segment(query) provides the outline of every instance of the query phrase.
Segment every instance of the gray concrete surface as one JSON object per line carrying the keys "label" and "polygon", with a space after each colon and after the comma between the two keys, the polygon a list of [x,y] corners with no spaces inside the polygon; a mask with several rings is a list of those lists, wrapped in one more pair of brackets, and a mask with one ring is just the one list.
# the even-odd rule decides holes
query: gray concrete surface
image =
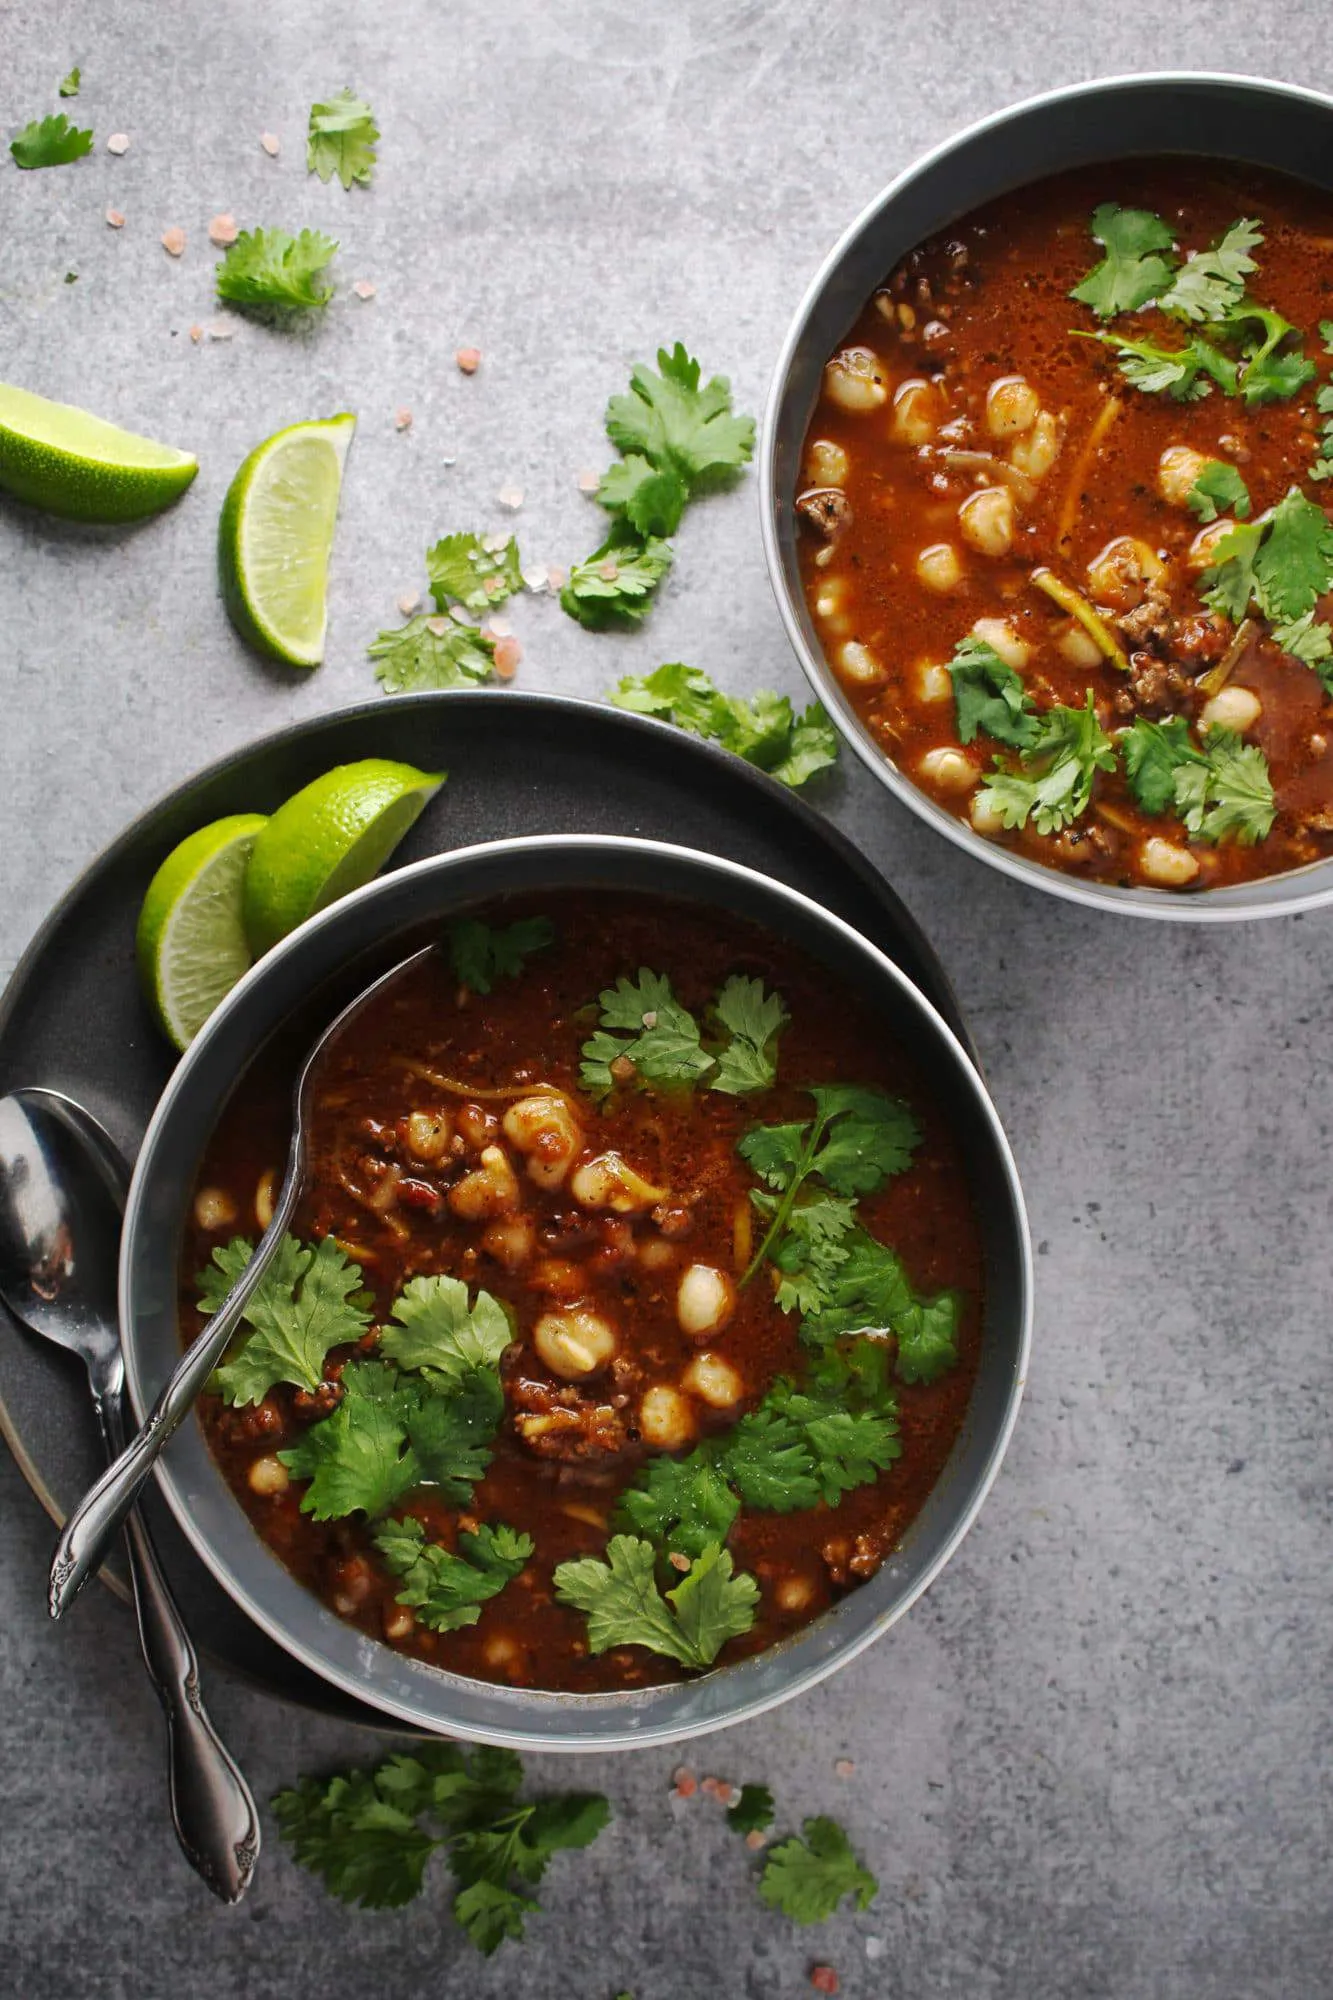
{"label": "gray concrete surface", "polygon": [[[665,1797],[673,1755],[599,1761],[576,1774],[611,1794],[617,1822],[593,1854],[557,1866],[529,1945],[482,1965],[449,1929],[439,1891],[402,1916],[353,1915],[325,1900],[271,1839],[253,1898],[236,1914],[217,1909],[177,1858],[163,1812],[160,1724],[121,1608],[95,1592],[59,1632],[41,1611],[48,1525],[4,1458],[0,1989],[28,2000],[230,1995],[539,1996],[584,2000],[800,1995],[816,1958],[836,1965],[846,1994],[1000,2000],[1294,2000],[1333,1992],[1328,1795],[1329,1160],[1333,1089],[1324,1055],[1333,920],[1290,920],[1222,933],[1115,924],[981,875],[849,767],[830,807],[926,920],[969,1010],[1023,1169],[1042,1255],[1032,1389],[1004,1475],[970,1541],[925,1601],[874,1651],[809,1699],[700,1748],[698,1768],[775,1783],[785,1817],[835,1810],[883,1881],[875,1907],[804,1935],[757,1904],[746,1853],[707,1808],[673,1819]],[[503,0],[459,10],[416,0],[81,6],[0,3],[0,122],[8,129],[55,106],[55,81],[78,60],[98,150],[72,170],[0,177],[0,373],[198,448],[205,469],[179,509],[132,534],[80,534],[7,508],[0,515],[0,679],[5,727],[0,960],[7,969],[54,897],[102,843],[163,789],[235,743],[374,691],[363,650],[443,528],[497,522],[496,489],[521,484],[524,558],[563,561],[592,545],[577,472],[603,463],[600,411],[632,359],[679,335],[758,408],[787,318],[832,235],[898,167],[970,118],[1050,83],[1133,66],[1210,66],[1333,85],[1317,0],[961,6]],[[214,595],[212,523],[229,475],[251,443],[286,421],[343,408],[361,414],[337,544],[329,662],[309,678],[256,666],[232,636]],[[679,537],[678,575],[639,638],[594,640],[541,601],[521,606],[522,686],[598,693],[617,673],[684,656],[736,686],[797,686],[762,569],[752,485],[693,513]],[[214,321],[206,223],[227,208],[244,223],[321,224],[342,238],[340,301],[308,337],[238,325],[233,341],[191,344],[190,325]],[[263,1796],[300,1772],[375,1753],[370,1740],[217,1683],[211,1704]],[[304,176],[306,106],[348,80],[372,100],[384,133],[375,189],[348,196]],[[486,357],[470,382],[451,363],[464,341]],[[190,235],[179,263],[158,246],[169,224]],[[575,1775],[538,1759],[539,1782]]]}

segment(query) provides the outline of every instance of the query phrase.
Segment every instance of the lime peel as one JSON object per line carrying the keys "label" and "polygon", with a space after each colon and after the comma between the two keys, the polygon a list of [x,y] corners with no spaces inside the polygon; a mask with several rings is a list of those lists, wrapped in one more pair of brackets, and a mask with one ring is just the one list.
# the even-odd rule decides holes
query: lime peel
{"label": "lime peel", "polygon": [[199,463],[194,456],[123,429],[77,407],[47,399],[15,385],[0,383],[0,485],[24,502],[65,518],[108,523],[128,522],[157,514],[179,497],[196,477]]}
{"label": "lime peel", "polygon": [[292,666],[315,667],[323,658],[327,621],[327,576],[345,461],[356,423],[355,416],[345,413],[330,419],[292,425],[262,442],[242,463],[226,495],[219,526],[219,568],[224,599],[236,630],[259,651]]}
{"label": "lime peel", "polygon": [[241,814],[223,818],[197,830],[176,846],[159,867],[145,895],[136,933],[136,954],[145,993],[164,1031],[177,1049],[182,1051],[253,961],[242,922],[244,878],[255,840],[267,822],[263,814]]}

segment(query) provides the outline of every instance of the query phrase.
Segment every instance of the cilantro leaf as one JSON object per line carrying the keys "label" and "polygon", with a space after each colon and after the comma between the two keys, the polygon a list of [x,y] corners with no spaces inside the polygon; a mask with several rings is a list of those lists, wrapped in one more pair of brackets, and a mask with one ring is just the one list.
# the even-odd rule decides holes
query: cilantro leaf
{"label": "cilantro leaf", "polygon": [[478,1291],[474,1303],[469,1305],[467,1284],[455,1277],[439,1274],[414,1278],[402,1289],[392,1307],[392,1322],[383,1328],[379,1348],[386,1358],[404,1368],[434,1370],[451,1388],[459,1385],[469,1370],[495,1368],[514,1337],[513,1324],[503,1304],[486,1291]]}
{"label": "cilantro leaf", "polygon": [[81,85],[81,72],[79,67],[75,66],[61,81],[58,87],[58,94],[63,99],[75,98],[79,93]]}
{"label": "cilantro leaf", "polygon": [[716,742],[794,789],[837,760],[837,738],[830,719],[817,701],[797,716],[788,697],[763,689],[749,699],[724,694],[703,671],[678,662],[663,665],[646,676],[624,676],[608,697],[613,704],[636,713],[658,716],[691,733]]}
{"label": "cilantro leaf", "polygon": [[1210,393],[1214,382],[1228,395],[1237,394],[1239,375],[1237,364],[1202,336],[1194,335],[1181,347],[1167,348],[1149,340],[1135,340],[1106,331],[1076,336],[1095,340],[1112,350],[1125,381],[1147,393],[1168,393],[1177,401],[1196,401]]}
{"label": "cilantro leaf", "polygon": [[701,367],[678,341],[672,351],[658,350],[656,374],[644,364],[634,366],[629,393],[613,397],[607,409],[606,428],[612,441],[623,455],[642,457],[653,469],[675,471],[690,494],[713,487],[738,471],[750,460],[755,434],[754,420],[733,415],[729,381],[717,376],[701,387]]}
{"label": "cilantro leaf", "polygon": [[1124,209],[1113,203],[1099,206],[1092,216],[1091,233],[1107,254],[1070,294],[1104,319],[1138,309],[1155,299],[1170,284],[1173,266],[1159,253],[1172,250],[1175,241],[1171,230],[1158,216],[1146,210]]}
{"label": "cilantro leaf", "polygon": [[551,946],[555,936],[554,926],[545,916],[517,920],[506,927],[491,927],[476,919],[460,919],[451,924],[448,931],[451,968],[460,982],[479,995],[488,995],[499,978],[516,978],[525,970],[526,959]]}
{"label": "cilantro leaf", "polygon": [[328,101],[311,104],[307,148],[307,169],[327,184],[336,174],[348,192],[355,184],[369,185],[376,160],[376,141],[381,137],[370,106],[358,99],[350,89],[344,89]]}
{"label": "cilantro leaf", "polygon": [[1202,754],[1190,742],[1188,724],[1183,717],[1175,716],[1160,724],[1139,716],[1120,736],[1119,743],[1131,792],[1145,812],[1157,815],[1164,813],[1174,802],[1176,794],[1176,772],[1181,765],[1191,762],[1203,762]]}
{"label": "cilantro leaf", "polygon": [[[360,1340],[370,1316],[358,1301],[362,1274],[329,1236],[309,1248],[287,1234],[246,1307],[242,1318],[251,1331],[215,1372],[211,1384],[229,1405],[258,1403],[281,1381],[313,1393],[322,1383],[324,1361],[331,1348]],[[201,1313],[215,1313],[253,1256],[253,1242],[239,1237],[213,1250],[211,1263],[197,1277]]]}
{"label": "cilantro leaf", "polygon": [[1266,837],[1276,816],[1276,805],[1266,760],[1258,746],[1245,744],[1236,732],[1214,727],[1205,731],[1203,739],[1207,762],[1207,785],[1203,803],[1197,803],[1183,815],[1188,831],[1214,843],[1234,837],[1240,845],[1252,845]]}
{"label": "cilantro leaf", "polygon": [[717,1452],[705,1444],[681,1459],[660,1453],[650,1458],[633,1483],[621,1495],[617,1510],[617,1521],[660,1546],[695,1558],[712,1545],[724,1542],[741,1506],[717,1460]]}
{"label": "cilantro leaf", "polygon": [[425,1866],[440,1841],[420,1827],[415,1816],[383,1796],[374,1778],[356,1770],[322,1784],[314,1778],[302,1779],[296,1787],[280,1793],[272,1800],[281,1836],[292,1848],[297,1863],[320,1877],[328,1891],[345,1901],[369,1908],[397,1908],[412,1900],[422,1889]]}
{"label": "cilantro leaf", "polygon": [[1313,608],[1297,619],[1274,626],[1272,633],[1273,640],[1283,651],[1315,669],[1324,685],[1326,691],[1333,695],[1333,689],[1327,664],[1333,654],[1333,631],[1326,622],[1316,621]]}
{"label": "cilantro leaf", "polygon": [[775,1817],[775,1803],[771,1789],[761,1783],[746,1783],[728,1808],[728,1824],[737,1832],[743,1835],[761,1832],[771,1826]]}
{"label": "cilantro leaf", "polygon": [[956,1364],[958,1357],[957,1342],[960,1296],[955,1290],[945,1290],[929,1300],[914,1295],[910,1305],[896,1317],[893,1329],[896,1341],[895,1375],[905,1384],[932,1383]]}
{"label": "cilantro leaf", "polygon": [[439,612],[445,612],[452,601],[475,613],[497,606],[522,588],[521,560],[516,539],[511,536],[502,542],[498,536],[482,537],[470,532],[458,532],[441,538],[426,554],[429,587]]}
{"label": "cilantro leaf", "polygon": [[1247,520],[1251,512],[1252,503],[1245,481],[1235,466],[1225,461],[1207,460],[1187,496],[1187,503],[1192,512],[1205,524],[1218,518],[1220,513],[1231,510],[1239,521]]}
{"label": "cilantro leaf", "polygon": [[668,542],[655,536],[642,536],[627,522],[617,518],[606,540],[594,553],[570,570],[568,581],[559,596],[563,609],[588,629],[600,630],[637,625],[645,617],[654,595],[672,565],[672,551]]}
{"label": "cilantro leaf", "polygon": [[300,1501],[301,1511],[320,1521],[344,1517],[359,1510],[372,1517],[391,1507],[421,1479],[418,1463],[406,1440],[405,1405],[395,1373],[380,1362],[351,1363],[342,1373],[343,1397],[331,1415],[310,1426],[296,1445],[277,1454],[292,1475],[310,1482]]}
{"label": "cilantro leaf", "polygon": [[1259,222],[1241,218],[1230,226],[1211,248],[1189,256],[1178,269],[1170,285],[1157,299],[1160,309],[1176,317],[1195,322],[1223,320],[1244,296],[1246,279],[1258,267],[1250,252],[1263,242],[1263,231]]}
{"label": "cilantro leaf", "polygon": [[[632,1063],[639,1078],[650,1083],[692,1083],[714,1067],[714,1059],[701,1047],[700,1028],[692,1015],[676,1001],[669,978],[642,967],[635,981],[621,975],[614,988],[604,990],[599,997],[601,1031],[582,1046],[581,1081],[592,1096],[605,1096],[616,1084],[610,1064],[622,1058]],[[627,1031],[628,1039],[619,1038],[614,1030]]]}
{"label": "cilantro leaf", "polygon": [[368,648],[369,656],[379,662],[375,674],[387,694],[472,686],[489,680],[493,669],[494,643],[476,627],[460,624],[448,617],[418,614],[397,630],[381,632]]}
{"label": "cilantro leaf", "polygon": [[1292,487],[1273,511],[1254,559],[1255,594],[1266,617],[1275,622],[1294,621],[1313,609],[1319,597],[1333,587],[1333,524],[1323,509]]}
{"label": "cilantro leaf", "polygon": [[1001,657],[990,644],[972,635],[958,643],[948,669],[952,677],[959,741],[970,745],[979,730],[1018,749],[1029,746],[1039,732],[1035,711],[1020,674]]}
{"label": "cilantro leaf", "polygon": [[[1247,406],[1254,407],[1294,396],[1317,372],[1301,350],[1284,345],[1298,331],[1281,314],[1244,300],[1229,315],[1222,331],[1246,341],[1239,376],[1240,393]],[[1244,334],[1243,329],[1253,324],[1259,329],[1259,340]]]}
{"label": "cilantro leaf", "polygon": [[63,113],[32,121],[14,136],[9,149],[17,165],[23,170],[32,170],[72,163],[92,151],[93,131],[76,128]]}
{"label": "cilantro leaf", "polygon": [[[1310,477],[1317,482],[1333,478],[1333,383],[1324,383],[1316,394],[1316,407],[1324,420],[1319,456],[1311,469]],[[1319,331],[1327,354],[1333,355],[1333,320],[1320,321]]]}
{"label": "cilantro leaf", "polygon": [[657,466],[641,455],[634,453],[611,465],[603,475],[596,494],[598,502],[611,513],[621,513],[640,534],[646,536],[671,536],[678,526],[689,498],[689,488],[683,475],[671,464]]}
{"label": "cilantro leaf", "polygon": [[554,1853],[588,1846],[606,1826],[611,1813],[604,1797],[577,1793],[520,1802],[521,1762],[510,1752],[481,1748],[467,1752],[452,1744],[434,1744],[391,1757],[371,1774],[354,1770],[326,1782],[306,1778],[273,1800],[280,1831],[300,1864],[318,1875],[332,1894],[369,1907],[396,1907],[419,1893],[427,1861],[436,1847],[446,1848],[458,1887],[452,1914],[483,1952],[492,1952],[505,1937],[518,1937],[537,1903],[513,1884],[516,1876],[528,1891],[541,1880]]}
{"label": "cilantro leaf", "polygon": [[777,1415],[786,1417],[798,1431],[810,1456],[820,1497],[829,1505],[836,1505],[843,1494],[871,1481],[902,1454],[895,1417],[868,1410],[854,1412],[840,1407],[828,1398],[780,1383],[772,1394]]}
{"label": "cilantro leaf", "polygon": [[1237,624],[1246,616],[1257,589],[1255,559],[1269,524],[1265,515],[1256,521],[1234,526],[1213,546],[1214,561],[1201,577],[1201,588],[1205,604]]}
{"label": "cilantro leaf", "polygon": [[333,285],[322,285],[317,281],[337,251],[339,243],[319,231],[303,229],[295,238],[281,229],[259,229],[241,232],[216,269],[217,296],[241,308],[273,308],[285,312],[325,308],[333,295]]}
{"label": "cilantro leaf", "polygon": [[714,1006],[717,1019],[730,1038],[717,1057],[717,1073],[709,1086],[725,1094],[737,1095],[770,1088],[777,1076],[776,1039],[790,1018],[780,995],[766,992],[762,980],[738,975],[728,979],[720,991]]}
{"label": "cilantro leaf", "polygon": [[823,1259],[817,1277],[818,1295],[803,1304],[802,1338],[813,1345],[828,1344],[850,1333],[893,1334],[897,1344],[896,1373],[905,1382],[932,1381],[957,1362],[957,1329],[960,1306],[959,1294],[946,1290],[930,1300],[917,1297],[899,1255],[859,1226],[840,1242],[835,1257]]}
{"label": "cilantro leaf", "polygon": [[587,1613],[589,1648],[594,1655],[620,1645],[640,1644],[691,1669],[710,1666],[727,1640],[751,1629],[759,1599],[758,1586],[749,1574],[735,1573],[730,1553],[714,1544],[693,1562],[681,1581],[663,1597],[655,1578],[655,1553],[650,1542],[620,1534],[609,1541],[604,1560],[590,1557],[564,1562],[553,1572],[557,1600]]}
{"label": "cilantro leaf", "polygon": [[408,1441],[417,1466],[419,1484],[436,1486],[445,1500],[461,1506],[469,1500],[474,1485],[484,1474],[493,1456],[490,1447],[504,1415],[504,1393],[497,1369],[477,1366],[468,1368],[444,1390],[432,1372],[404,1411]]}
{"label": "cilantro leaf", "polygon": [[833,1819],[821,1816],[804,1820],[803,1837],[793,1836],[769,1851],[758,1889],[763,1901],[802,1925],[821,1922],[833,1915],[842,1900],[850,1894],[857,1909],[866,1909],[879,1891],[878,1879],[857,1861],[844,1830]]}
{"label": "cilantro leaf", "polygon": [[1089,690],[1084,708],[1070,708],[1058,705],[1043,712],[1035,741],[1022,755],[1022,772],[1007,771],[998,761],[978,799],[995,811],[1006,828],[1022,828],[1032,818],[1040,834],[1062,831],[1089,808],[1096,771],[1115,769],[1114,747],[1097,720],[1093,692]]}
{"label": "cilantro leaf", "polygon": [[422,1524],[411,1516],[383,1527],[374,1537],[376,1547],[391,1571],[404,1582],[396,1601],[414,1610],[419,1622],[436,1631],[451,1631],[477,1623],[482,1605],[501,1592],[526,1565],[535,1550],[531,1538],[508,1527],[483,1525],[473,1533],[459,1533],[456,1553],[428,1540]]}
{"label": "cilantro leaf", "polygon": [[816,1506],[820,1497],[820,1486],[807,1444],[794,1420],[777,1409],[770,1394],[755,1410],[746,1414],[727,1437],[719,1466],[746,1506],[756,1511],[786,1512],[803,1511]]}
{"label": "cilantro leaf", "polygon": [[852,1085],[814,1087],[810,1092],[817,1109],[816,1147],[810,1168],[838,1194],[847,1196],[874,1193],[885,1180],[906,1171],[922,1136],[917,1121],[905,1103],[877,1089]]}

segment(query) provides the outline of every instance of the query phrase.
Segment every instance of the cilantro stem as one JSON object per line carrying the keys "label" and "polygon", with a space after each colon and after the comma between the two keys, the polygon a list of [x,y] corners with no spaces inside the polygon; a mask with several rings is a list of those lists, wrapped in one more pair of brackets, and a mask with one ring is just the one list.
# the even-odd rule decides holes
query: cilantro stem
{"label": "cilantro stem", "polygon": [[818,1113],[789,1184],[782,1196],[768,1229],[739,1282],[738,1289],[745,1289],[768,1255],[772,1246],[786,1228],[799,1190],[812,1168],[815,1157],[828,1125],[829,1114]]}

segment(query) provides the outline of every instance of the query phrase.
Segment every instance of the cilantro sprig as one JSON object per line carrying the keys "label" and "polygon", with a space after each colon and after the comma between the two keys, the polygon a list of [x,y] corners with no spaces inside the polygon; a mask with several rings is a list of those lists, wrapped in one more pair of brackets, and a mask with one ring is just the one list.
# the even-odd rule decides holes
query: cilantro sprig
{"label": "cilantro sprig", "polygon": [[553,1571],[556,1599],[587,1614],[588,1647],[594,1655],[622,1645],[641,1645],[690,1669],[701,1670],[711,1665],[728,1639],[744,1634],[753,1625],[760,1591],[753,1577],[735,1570],[730,1553],[716,1542],[709,1543],[671,1590],[662,1593],[656,1579],[656,1552],[651,1542],[623,1534],[611,1537],[603,1559],[591,1557],[565,1561]]}
{"label": "cilantro sprig", "polygon": [[1234,838],[1240,845],[1252,845],[1268,836],[1276,816],[1276,803],[1266,761],[1258,745],[1245,744],[1237,733],[1218,727],[1205,728],[1197,746],[1192,740],[1185,719],[1177,716],[1157,724],[1139,716],[1121,738],[1127,777],[1133,794],[1145,811],[1156,815],[1173,808],[1191,835],[1215,843]]}
{"label": "cilantro sprig", "polygon": [[311,104],[307,146],[307,169],[326,183],[336,175],[348,192],[355,184],[369,185],[376,162],[376,143],[380,136],[371,107],[346,88],[327,101]]}
{"label": "cilantro sprig", "polygon": [[716,996],[710,1010],[718,1032],[705,1044],[700,1023],[676,998],[669,978],[644,966],[633,979],[625,975],[599,995],[599,1029],[583,1044],[580,1076],[585,1090],[599,1099],[626,1082],[690,1086],[703,1081],[720,1093],[738,1095],[766,1089],[776,1080],[776,1041],[789,1016],[779,995],[768,993],[760,980],[736,974],[727,980]]}
{"label": "cilantro sprig", "polygon": [[1207,606],[1237,623],[1254,609],[1270,622],[1274,643],[1315,669],[1328,690],[1333,693],[1333,635],[1328,624],[1315,618],[1316,603],[1333,588],[1333,524],[1322,508],[1293,486],[1278,504],[1253,521],[1237,523],[1216,545],[1213,562],[1200,581]]}
{"label": "cilantro sprig", "polygon": [[1028,748],[1037,740],[1040,724],[1021,675],[995,651],[994,646],[972,634],[959,642],[948,668],[952,679],[959,741],[969,745],[980,731],[1017,749]]}
{"label": "cilantro sprig", "polygon": [[535,1551],[532,1538],[505,1525],[482,1525],[474,1531],[459,1533],[456,1552],[430,1541],[420,1520],[410,1516],[382,1527],[374,1536],[375,1547],[402,1585],[396,1602],[413,1609],[418,1622],[435,1631],[450,1631],[472,1626],[478,1621],[482,1605],[500,1593],[521,1572]]}
{"label": "cilantro sprig", "polygon": [[977,799],[981,805],[995,811],[1006,829],[1022,828],[1031,818],[1040,834],[1058,832],[1070,825],[1088,809],[1097,772],[1115,769],[1115,747],[1097,719],[1093,693],[1089,688],[1083,708],[1055,705],[1041,713],[1034,738],[1020,754],[1020,769],[1007,768],[999,759]]}
{"label": "cilantro sprig", "polygon": [[[1333,382],[1324,382],[1316,393],[1316,407],[1323,418],[1322,435],[1318,455],[1309,475],[1315,482],[1333,478]],[[1333,356],[1333,319],[1321,321],[1319,330],[1326,354]]]}
{"label": "cilantro sprig", "polygon": [[281,1834],[299,1865],[314,1873],[339,1900],[371,1908],[401,1907],[421,1892],[428,1863],[437,1850],[445,1855],[456,1882],[452,1913],[474,1944],[488,1956],[507,1938],[521,1938],[538,1905],[533,1894],[555,1853],[589,1846],[610,1821],[610,1805],[598,1794],[565,1794],[524,1802],[518,1796],[523,1777],[521,1761],[510,1751],[482,1748],[466,1751],[453,1744],[433,1744],[391,1757],[370,1774],[356,1769],[323,1781],[306,1777],[273,1800]]}
{"label": "cilantro sprig", "polygon": [[375,672],[386,694],[480,685],[492,678],[495,643],[477,628],[440,615],[418,614],[398,629],[381,632],[368,648],[369,656],[378,662]]}
{"label": "cilantro sprig", "polygon": [[1312,377],[1315,369],[1296,344],[1299,331],[1280,314],[1246,297],[1246,282],[1258,267],[1252,252],[1264,241],[1261,224],[1245,217],[1233,222],[1215,243],[1178,261],[1171,227],[1150,212],[1104,204],[1093,213],[1092,233],[1107,255],[1070,294],[1104,320],[1152,306],[1190,331],[1183,345],[1165,345],[1104,329],[1079,335],[1110,347],[1127,382],[1148,393],[1165,393],[1180,401],[1197,401],[1216,387],[1254,407],[1293,396]]}
{"label": "cilantro sprig", "polygon": [[878,1879],[859,1862],[842,1827],[830,1817],[818,1816],[804,1820],[801,1837],[794,1835],[769,1850],[759,1885],[761,1899],[799,1924],[812,1924],[829,1919],[848,1895],[857,1909],[865,1910],[879,1891]]}
{"label": "cilantro sprig", "polygon": [[[359,1341],[369,1323],[369,1314],[361,1300],[361,1272],[329,1237],[310,1247],[287,1234],[244,1310],[243,1321],[251,1331],[214,1373],[210,1385],[231,1405],[257,1404],[280,1382],[311,1393],[320,1387],[326,1357],[333,1347]],[[255,1246],[248,1238],[238,1237],[213,1249],[211,1261],[198,1275],[199,1310],[208,1316],[217,1310],[248,1264]]]}
{"label": "cilantro sprig", "polygon": [[61,112],[30,122],[12,137],[9,150],[19,168],[29,171],[72,163],[92,152],[93,130],[78,128]]}
{"label": "cilantro sprig", "polygon": [[492,927],[473,917],[455,920],[448,928],[448,946],[452,971],[462,984],[481,996],[488,996],[497,980],[518,978],[531,957],[550,947],[556,935],[552,921],[541,916],[517,920],[506,927]]}
{"label": "cilantro sprig", "polygon": [[567,613],[592,630],[636,624],[642,620],[673,559],[669,542],[689,501],[730,481],[751,459],[755,430],[753,419],[734,414],[728,378],[717,376],[704,383],[700,363],[680,344],[658,350],[656,371],[641,363],[632,370],[629,392],[612,397],[606,413],[606,431],[623,457],[604,474],[595,497],[613,518],[609,536],[591,557],[572,568],[560,600]]}
{"label": "cilantro sprig", "polygon": [[80,67],[75,65],[60,82],[58,86],[58,94],[63,99],[78,97],[81,86],[81,72]]}
{"label": "cilantro sprig", "polygon": [[318,230],[304,229],[295,236],[276,228],[241,231],[215,271],[218,298],[244,309],[271,309],[284,313],[324,309],[333,295],[333,286],[318,282],[339,248],[338,242]]}
{"label": "cilantro sprig", "polygon": [[454,602],[475,613],[494,608],[522,589],[521,559],[516,539],[457,532],[443,537],[428,550],[426,558],[429,586],[438,610],[443,613]]}
{"label": "cilantro sprig", "polygon": [[[798,1216],[806,1219],[795,1227],[808,1239],[816,1221],[840,1235],[852,1226],[848,1198],[875,1192],[888,1177],[905,1171],[920,1140],[920,1129],[906,1104],[880,1091],[859,1086],[835,1085],[811,1089],[816,1115],[808,1122],[755,1127],[739,1141],[738,1152],[773,1193],[753,1192],[751,1199],[768,1224],[741,1282],[748,1283],[767,1257],[778,1251]],[[797,1203],[813,1177],[844,1202],[836,1216],[830,1216],[827,1199],[798,1208]]]}
{"label": "cilantro sprig", "polygon": [[643,677],[625,675],[607,697],[614,704],[631,712],[659,717],[692,734],[712,740],[794,789],[837,762],[837,735],[823,705],[815,701],[798,715],[788,697],[765,689],[748,698],[727,695],[701,670],[682,663],[667,663]]}
{"label": "cilantro sprig", "polygon": [[1201,469],[1187,496],[1187,505],[1202,523],[1209,524],[1226,511],[1232,512],[1237,520],[1247,520],[1252,510],[1252,501],[1244,479],[1235,466],[1226,461],[1207,460]]}

